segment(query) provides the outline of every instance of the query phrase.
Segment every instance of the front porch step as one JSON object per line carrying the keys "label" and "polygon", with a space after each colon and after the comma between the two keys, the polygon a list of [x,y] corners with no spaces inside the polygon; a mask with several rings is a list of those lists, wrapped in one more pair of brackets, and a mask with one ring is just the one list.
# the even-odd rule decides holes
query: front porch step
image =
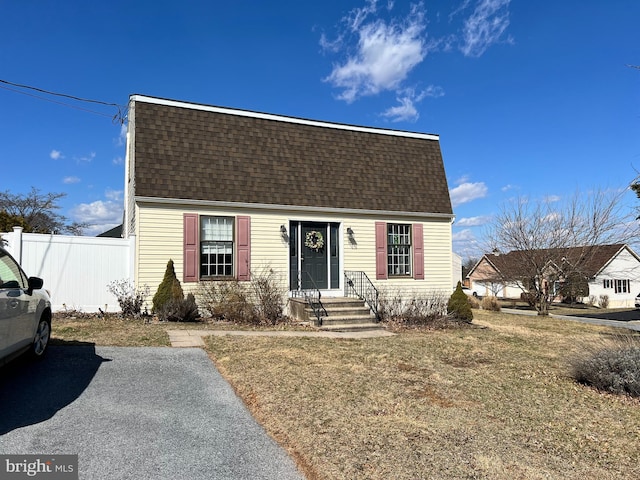
{"label": "front porch step", "polygon": [[[375,317],[363,300],[351,298],[335,297],[322,298],[322,304],[326,312],[322,317],[322,324],[319,328],[326,331],[355,331],[379,329],[383,328],[381,324],[377,323]],[[291,299],[296,306],[292,307],[292,312],[297,318],[308,321],[315,322],[315,316],[312,310],[303,300]]]}

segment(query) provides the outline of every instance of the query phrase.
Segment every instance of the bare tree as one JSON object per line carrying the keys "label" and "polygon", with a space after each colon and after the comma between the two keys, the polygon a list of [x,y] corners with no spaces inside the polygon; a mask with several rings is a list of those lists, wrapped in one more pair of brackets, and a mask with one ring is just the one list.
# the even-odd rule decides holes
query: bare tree
{"label": "bare tree", "polygon": [[42,193],[37,189],[33,187],[28,194],[14,194],[7,190],[0,193],[0,230],[8,231],[14,226],[22,226],[26,232],[39,233],[70,233],[79,236],[87,225],[75,222],[68,223],[67,218],[56,212],[60,209],[58,201],[67,195],[63,193]]}
{"label": "bare tree", "polygon": [[578,276],[589,277],[591,267],[600,250],[607,245],[628,243],[639,232],[632,213],[624,211],[620,200],[624,192],[598,190],[586,193],[578,192],[566,200],[548,199],[533,201],[526,198],[519,198],[503,205],[499,214],[495,216],[489,228],[487,239],[491,250],[506,253],[500,261],[499,274],[503,283],[517,284],[524,292],[535,297],[535,304],[539,315],[548,315],[548,308],[556,292],[556,285],[566,279]]}

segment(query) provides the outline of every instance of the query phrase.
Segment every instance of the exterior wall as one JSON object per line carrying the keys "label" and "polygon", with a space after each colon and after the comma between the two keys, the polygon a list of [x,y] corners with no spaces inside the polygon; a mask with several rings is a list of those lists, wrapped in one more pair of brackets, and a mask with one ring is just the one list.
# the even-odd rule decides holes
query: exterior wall
{"label": "exterior wall", "polygon": [[[341,224],[339,232],[341,258],[340,271],[340,289],[325,291],[324,295],[343,296],[343,270],[364,271],[373,283],[381,290],[401,291],[405,294],[434,292],[451,293],[452,275],[451,223],[448,218],[433,220],[417,219],[413,217],[344,214],[344,215],[291,211],[282,209],[180,205],[141,203],[136,206],[136,231],[138,259],[136,267],[136,286],[148,285],[152,296],[161,282],[169,259],[173,260],[177,277],[183,282],[183,214],[192,214],[230,216],[247,215],[251,217],[251,270],[255,272],[265,268],[273,269],[281,278],[288,291],[289,279],[289,245],[280,232],[280,225],[289,226],[289,221],[334,222]],[[391,278],[387,280],[376,280],[375,261],[375,221],[399,223],[417,223],[423,220],[425,280],[416,280],[409,278]],[[182,283],[185,293],[197,290],[198,283]],[[347,234],[347,227],[354,232],[352,236]]]}
{"label": "exterior wall", "polygon": [[[609,308],[633,308],[635,298],[640,292],[640,261],[629,250],[624,249],[606,266],[598,276],[589,282],[589,293],[590,297],[595,297],[597,305],[599,302],[600,295],[607,295],[609,298]],[[615,293],[615,288],[604,288],[604,280],[630,280],[630,292],[624,293]]]}

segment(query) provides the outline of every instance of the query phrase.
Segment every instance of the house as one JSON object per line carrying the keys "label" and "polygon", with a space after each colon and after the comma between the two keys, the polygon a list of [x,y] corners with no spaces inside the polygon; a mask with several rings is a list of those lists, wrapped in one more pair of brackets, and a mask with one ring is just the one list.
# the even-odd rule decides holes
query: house
{"label": "house", "polygon": [[634,300],[640,289],[640,258],[627,244],[613,244],[609,245],[534,251],[540,255],[526,255],[521,251],[513,251],[503,254],[497,252],[483,255],[467,276],[472,291],[479,296],[492,295],[502,298],[519,298],[521,293],[527,289],[524,284],[526,275],[522,273],[526,259],[536,258],[540,259],[550,295],[557,300],[563,299],[559,296],[560,288],[568,275],[577,273],[587,281],[588,293],[581,300],[598,304],[602,303],[601,296],[607,296],[609,307],[616,308],[634,307]]}
{"label": "house", "polygon": [[318,291],[324,298],[345,296],[345,287],[356,283],[350,274],[366,278],[379,290],[396,289],[409,296],[414,292],[452,292],[452,211],[438,135],[339,124],[134,95],[130,97],[126,166],[124,238],[136,237],[135,283],[150,286],[152,295],[161,281],[168,261],[172,259],[185,291],[195,291],[200,281],[235,279],[249,282],[253,273],[267,268],[279,274],[291,298],[305,291]]}

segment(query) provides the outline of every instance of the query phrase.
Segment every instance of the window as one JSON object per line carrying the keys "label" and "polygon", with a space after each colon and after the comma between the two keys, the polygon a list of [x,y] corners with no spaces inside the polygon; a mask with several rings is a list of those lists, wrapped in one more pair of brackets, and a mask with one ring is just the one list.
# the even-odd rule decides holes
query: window
{"label": "window", "polygon": [[411,224],[387,224],[387,270],[389,276],[411,276]]}
{"label": "window", "polygon": [[11,288],[27,288],[27,280],[16,263],[7,255],[1,252],[0,253],[0,288],[8,289]]}
{"label": "window", "polygon": [[630,291],[630,280],[616,280],[612,281],[614,282],[615,293],[629,293]]}
{"label": "window", "polygon": [[612,280],[608,279],[604,279],[603,282],[603,288],[608,289],[613,287],[612,282]]}
{"label": "window", "polygon": [[234,217],[220,217],[202,216],[200,224],[200,277],[232,277],[234,274]]}

